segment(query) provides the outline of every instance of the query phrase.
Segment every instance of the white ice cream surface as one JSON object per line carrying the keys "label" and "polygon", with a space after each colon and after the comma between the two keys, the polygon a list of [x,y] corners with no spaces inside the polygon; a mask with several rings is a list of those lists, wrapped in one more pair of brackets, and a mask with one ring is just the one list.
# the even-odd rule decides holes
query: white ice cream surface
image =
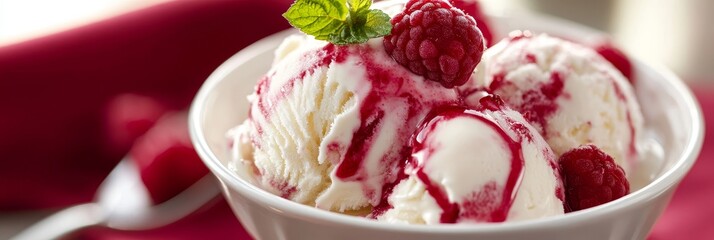
{"label": "white ice cream surface", "polygon": [[[558,174],[554,169],[554,155],[543,139],[525,121],[517,112],[510,110],[493,112],[488,110],[481,114],[486,119],[495,123],[507,133],[510,139],[506,140],[493,126],[482,120],[466,116],[462,116],[440,121],[426,137],[425,141],[426,149],[414,154],[422,160],[423,170],[428,176],[431,182],[444,190],[450,202],[459,205],[460,211],[457,222],[486,222],[501,221],[492,218],[492,214],[497,211],[503,202],[502,195],[511,171],[513,158],[508,141],[518,142],[521,152],[515,153],[522,156],[524,162],[522,173],[514,190],[515,198],[507,211],[506,221],[516,221],[563,214],[563,203],[558,196],[560,190],[562,199],[562,186]],[[398,184],[389,199],[392,208],[377,218],[381,221],[417,224],[440,224],[442,209],[432,195],[426,190],[425,183],[412,172],[409,177]],[[509,127],[515,122],[522,124],[531,132],[531,136],[523,136]]]}
{"label": "white ice cream surface", "polygon": [[[256,168],[262,185],[272,192],[294,201],[324,209],[341,212],[363,209],[379,204],[384,184],[396,180],[397,166],[407,140],[420,120],[432,106],[457,102],[456,92],[415,75],[393,61],[383,50],[380,39],[374,39],[366,44],[341,47],[300,35],[286,38],[276,52],[276,59],[272,68],[256,87],[256,93],[250,97],[251,111],[249,124],[251,141],[254,146],[253,158],[249,160]],[[338,177],[337,170],[343,162],[356,158],[360,161],[354,174],[348,177]],[[375,121],[376,129],[368,139],[355,139],[360,129],[371,121]],[[350,147],[360,141],[366,141],[366,151],[350,153]]]}
{"label": "white ice cream surface", "polygon": [[[486,51],[483,62],[484,76],[474,83],[499,95],[516,110],[524,114],[530,123],[538,129],[558,156],[575,147],[588,143],[594,144],[610,155],[628,172],[637,157],[633,141],[642,128],[642,116],[631,86],[615,67],[591,49],[544,34],[516,39],[507,39]],[[559,78],[563,81],[560,87],[554,78]],[[558,94],[554,99],[547,98],[549,94]],[[542,110],[551,107],[555,111]]]}

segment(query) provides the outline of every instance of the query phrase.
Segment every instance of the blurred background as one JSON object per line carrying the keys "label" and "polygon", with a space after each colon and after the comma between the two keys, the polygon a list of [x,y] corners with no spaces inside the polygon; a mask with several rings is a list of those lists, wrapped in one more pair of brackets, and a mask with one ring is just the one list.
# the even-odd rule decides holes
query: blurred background
{"label": "blurred background", "polygon": [[[135,138],[116,139],[105,128],[113,123],[107,107],[128,92],[159,102],[165,109],[177,111],[185,110],[197,88],[214,68],[241,48],[271,33],[288,27],[286,22],[279,17],[291,0],[0,0],[0,130],[0,239],[5,239],[20,229],[61,207],[91,200],[97,185],[126,153]],[[481,0],[484,10],[496,14],[547,14],[581,23],[611,34],[613,41],[627,53],[645,61],[668,66],[692,86],[714,85],[714,27],[710,26],[714,19],[714,0]],[[189,239],[197,222],[203,222],[207,229],[221,224],[230,230],[237,223],[225,204],[220,204],[206,215],[151,233],[115,233],[103,231],[92,231],[82,239],[148,239]],[[701,100],[712,92],[694,88],[704,106],[714,106],[714,99]],[[661,237],[664,231],[679,227],[677,217],[658,228]],[[217,235],[241,230],[227,231],[213,230]],[[242,18],[258,20],[247,23]],[[686,202],[679,209],[693,205]],[[1,114],[14,114],[12,119]]]}
{"label": "blurred background", "polygon": [[[714,41],[714,28],[709,25],[714,20],[714,16],[710,14],[714,9],[714,1],[704,0],[627,0],[623,1],[613,0],[482,0],[484,8],[489,12],[514,14],[534,12],[552,15],[584,24],[611,34],[614,41],[628,53],[646,61],[666,65],[688,82],[714,82],[714,48],[708,46]],[[7,45],[29,39],[65,30],[88,23],[172,0],[0,0],[0,46]]]}
{"label": "blurred background", "polygon": [[645,61],[665,65],[672,69],[685,80],[691,82],[714,82],[714,48],[709,47],[714,40],[714,27],[710,26],[714,18],[711,13],[714,9],[714,1],[702,0],[603,0],[596,1],[579,0],[484,0],[484,6],[496,13],[507,11],[537,12],[552,15],[584,24],[611,34],[613,39],[624,51]]}
{"label": "blurred background", "polygon": [[73,28],[89,23],[160,3],[169,0],[47,0],[0,0],[0,46],[7,45]]}

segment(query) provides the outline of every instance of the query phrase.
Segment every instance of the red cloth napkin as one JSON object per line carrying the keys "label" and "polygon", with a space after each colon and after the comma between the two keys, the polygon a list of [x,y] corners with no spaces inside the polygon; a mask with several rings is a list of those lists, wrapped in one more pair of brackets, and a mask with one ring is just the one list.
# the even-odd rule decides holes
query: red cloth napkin
{"label": "red cloth napkin", "polygon": [[[245,46],[265,36],[289,26],[280,16],[293,0],[208,0],[170,2],[51,36],[0,48],[0,184],[0,212],[65,206],[91,200],[96,188],[104,177],[127,152],[135,136],[113,132],[115,115],[109,112],[118,96],[130,93],[157,99],[166,111],[185,109],[202,82],[220,63]],[[665,214],[653,230],[650,239],[710,239],[714,237],[714,228],[708,228],[714,210],[708,203],[714,199],[714,175],[707,172],[714,169],[714,164],[707,161],[714,153],[709,146],[714,144],[708,129],[701,157],[677,192]],[[189,217],[173,224],[152,231],[124,232],[93,227],[72,237],[82,239],[250,239],[238,222],[223,199],[219,197],[216,201]],[[708,121],[714,124],[714,88],[696,90]],[[136,111],[152,111],[141,108]],[[146,127],[140,124],[136,128]]]}
{"label": "red cloth napkin", "polygon": [[131,143],[117,143],[108,128],[106,108],[115,97],[123,93],[136,93],[157,99],[171,110],[186,109],[201,84],[218,65],[242,48],[255,41],[270,34],[289,27],[280,15],[290,5],[288,0],[211,0],[207,1],[174,1],[131,13],[105,21],[47,37],[0,48],[0,153],[0,211],[66,206],[91,200],[98,184],[126,153]]}

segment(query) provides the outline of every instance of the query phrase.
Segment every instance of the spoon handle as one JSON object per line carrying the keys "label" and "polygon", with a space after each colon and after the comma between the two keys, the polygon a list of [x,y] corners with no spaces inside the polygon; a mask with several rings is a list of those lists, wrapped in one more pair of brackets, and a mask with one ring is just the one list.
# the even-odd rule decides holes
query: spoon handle
{"label": "spoon handle", "polygon": [[80,229],[100,224],[105,221],[105,216],[102,212],[101,208],[95,203],[87,203],[85,204],[77,205],[62,210],[38,222],[9,239],[12,240],[28,240],[51,239],[59,239]]}

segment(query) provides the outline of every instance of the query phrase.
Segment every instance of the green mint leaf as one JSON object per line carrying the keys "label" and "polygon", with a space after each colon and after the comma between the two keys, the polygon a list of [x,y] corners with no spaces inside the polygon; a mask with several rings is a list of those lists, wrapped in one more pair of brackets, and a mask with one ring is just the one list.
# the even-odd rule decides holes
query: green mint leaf
{"label": "green mint leaf", "polygon": [[334,0],[298,0],[282,15],[288,20],[290,24],[307,34],[311,35],[320,40],[327,40],[332,33],[339,30],[342,26],[348,15],[348,10],[344,1]]}
{"label": "green mint leaf", "polygon": [[380,10],[369,10],[373,0],[297,0],[283,16],[295,27],[319,40],[326,40],[339,45],[359,43],[363,43],[372,38],[384,36],[391,32],[391,25],[389,16]]}
{"label": "green mint leaf", "polygon": [[367,37],[372,38],[384,36],[390,34],[392,29],[392,26],[390,22],[390,17],[385,13],[379,10],[369,10],[366,19],[365,27],[364,29],[367,35]]}
{"label": "green mint leaf", "polygon": [[350,10],[351,14],[362,11],[368,10],[372,3],[372,0],[347,0],[348,7]]}

